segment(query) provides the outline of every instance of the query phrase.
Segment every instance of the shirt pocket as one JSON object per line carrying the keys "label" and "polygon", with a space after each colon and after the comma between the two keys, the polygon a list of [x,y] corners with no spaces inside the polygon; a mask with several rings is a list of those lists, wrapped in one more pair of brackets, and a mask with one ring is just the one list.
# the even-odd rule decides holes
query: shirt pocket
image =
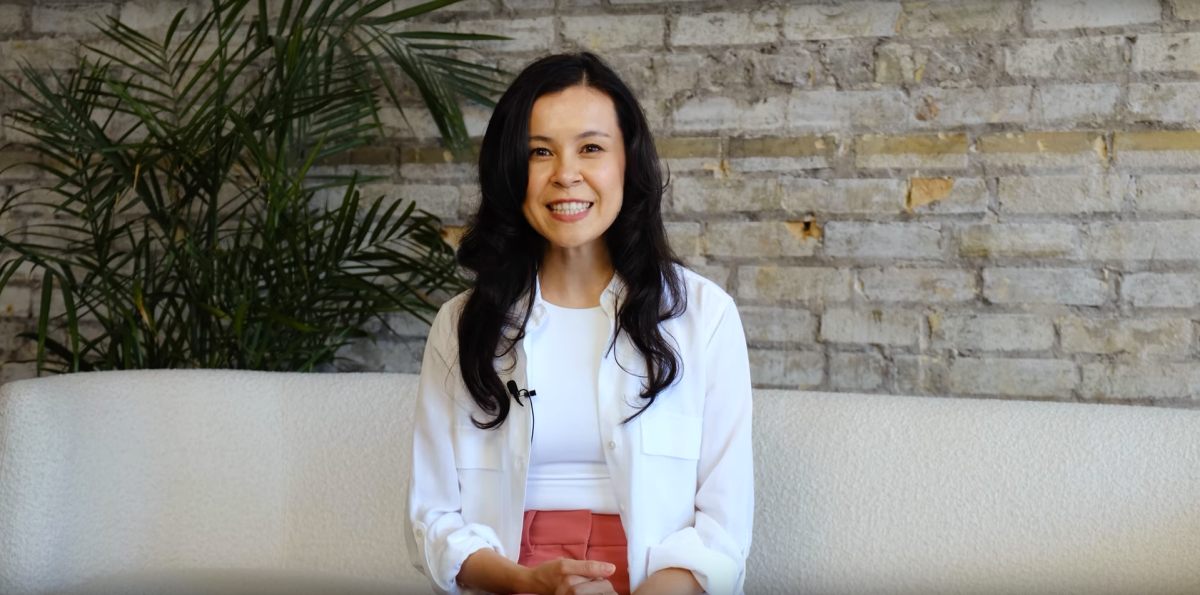
{"label": "shirt pocket", "polygon": [[703,424],[703,418],[676,414],[660,414],[651,419],[645,419],[641,425],[642,451],[644,455],[656,455],[694,461],[700,458]]}
{"label": "shirt pocket", "polygon": [[454,442],[454,452],[455,466],[459,469],[474,469],[497,470],[501,469],[502,445],[502,437],[500,432],[484,430],[470,426],[458,426],[456,430]]}

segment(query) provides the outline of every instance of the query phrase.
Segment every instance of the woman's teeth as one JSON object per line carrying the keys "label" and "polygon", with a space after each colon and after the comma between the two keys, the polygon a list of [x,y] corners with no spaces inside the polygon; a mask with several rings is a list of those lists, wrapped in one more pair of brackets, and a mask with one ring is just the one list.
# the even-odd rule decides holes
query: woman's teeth
{"label": "woman's teeth", "polygon": [[559,203],[561,204],[551,205],[550,208],[555,214],[570,215],[577,214],[588,209],[594,203]]}

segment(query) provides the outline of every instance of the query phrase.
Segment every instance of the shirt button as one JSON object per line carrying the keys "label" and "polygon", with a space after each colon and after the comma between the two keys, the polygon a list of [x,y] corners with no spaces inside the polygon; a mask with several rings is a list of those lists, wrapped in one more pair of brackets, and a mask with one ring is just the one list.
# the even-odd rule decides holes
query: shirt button
{"label": "shirt button", "polygon": [[518,470],[523,470],[525,465],[525,464],[524,460],[518,459],[516,463],[516,466]]}
{"label": "shirt button", "polygon": [[423,529],[417,529],[415,530],[415,534],[418,539],[423,539],[424,537],[424,533]]}
{"label": "shirt button", "polygon": [[610,451],[611,450],[615,450],[617,446],[616,442],[610,440],[607,445]]}

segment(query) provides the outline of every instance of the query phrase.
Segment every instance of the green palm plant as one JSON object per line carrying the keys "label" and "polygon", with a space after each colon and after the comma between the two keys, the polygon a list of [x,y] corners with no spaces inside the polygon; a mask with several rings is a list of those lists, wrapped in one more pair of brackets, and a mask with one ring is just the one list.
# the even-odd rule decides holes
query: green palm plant
{"label": "green palm plant", "polygon": [[399,108],[402,92],[390,74],[396,66],[424,101],[449,148],[462,156],[471,150],[459,103],[462,97],[490,105],[501,71],[453,58],[462,41],[503,37],[391,29],[398,23],[458,1],[437,0],[380,17],[389,0],[286,0],[270,19],[266,0],[212,0],[210,8],[185,32],[182,10],[159,40],[111,19],[99,26],[107,45],[87,46],[93,55],[68,72],[41,73],[25,65],[21,82],[4,81],[28,106],[10,114],[12,126],[29,136],[27,147],[39,156],[32,163],[50,183],[3,202],[0,212],[41,207],[54,215],[0,238],[0,291],[20,271],[41,276],[41,297],[37,331],[23,335],[36,343],[38,373],[116,369],[202,367],[308,371],[336,361],[339,347],[369,335],[367,324],[404,311],[427,321],[437,307],[431,296],[466,288],[436,217],[387,197],[364,198],[361,184],[372,179],[320,167],[381,136],[380,103],[389,100]]}

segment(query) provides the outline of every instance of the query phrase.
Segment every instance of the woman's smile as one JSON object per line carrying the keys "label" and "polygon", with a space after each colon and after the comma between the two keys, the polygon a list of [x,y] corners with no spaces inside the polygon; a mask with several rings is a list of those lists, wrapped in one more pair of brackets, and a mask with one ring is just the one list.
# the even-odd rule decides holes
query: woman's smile
{"label": "woman's smile", "polygon": [[553,218],[558,221],[568,223],[576,222],[586,217],[595,203],[591,202],[573,199],[567,199],[550,203],[547,207],[550,211]]}

